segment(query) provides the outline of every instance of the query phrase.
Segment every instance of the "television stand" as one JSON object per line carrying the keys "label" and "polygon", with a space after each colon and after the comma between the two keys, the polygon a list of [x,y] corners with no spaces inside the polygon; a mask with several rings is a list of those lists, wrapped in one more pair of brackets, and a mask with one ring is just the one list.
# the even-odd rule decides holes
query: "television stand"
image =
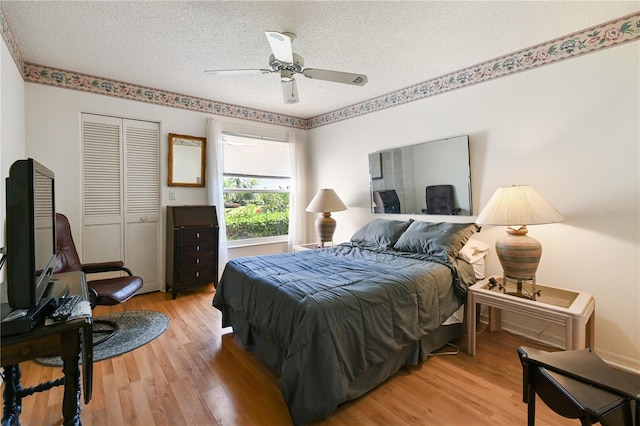
{"label": "television stand", "polygon": [[[90,402],[92,391],[93,355],[92,322],[91,315],[48,326],[39,323],[31,332],[9,337],[2,336],[0,343],[0,354],[1,364],[5,371],[5,386],[3,394],[4,406],[2,424],[19,424],[19,416],[22,409],[22,399],[36,392],[44,391],[58,385],[64,385],[64,395],[62,405],[63,425],[81,425],[80,415],[81,403],[80,404],[81,389],[84,396],[85,405]],[[37,386],[28,388],[22,388],[19,363],[59,352],[63,361],[62,372],[64,376]],[[87,287],[83,272],[71,272],[59,274],[62,282],[68,282],[70,294],[80,294],[84,300],[88,300]],[[82,389],[80,379],[81,374],[79,367],[80,360],[82,360]]]}

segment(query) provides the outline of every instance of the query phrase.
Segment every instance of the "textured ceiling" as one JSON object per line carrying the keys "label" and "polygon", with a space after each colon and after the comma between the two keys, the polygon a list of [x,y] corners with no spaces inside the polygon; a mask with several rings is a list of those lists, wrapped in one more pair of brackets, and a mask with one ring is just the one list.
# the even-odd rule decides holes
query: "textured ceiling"
{"label": "textured ceiling", "polygon": [[[24,61],[212,100],[303,118],[309,118],[413,85],[432,78],[599,24],[640,10],[640,2],[588,1],[561,2],[557,1],[422,1],[418,2],[398,1],[271,1],[257,2],[235,1],[164,2],[148,1],[89,2],[65,1],[0,1],[0,5]],[[308,67],[368,74],[368,85],[360,87],[296,77],[300,102],[291,106],[283,103],[278,74],[226,76],[204,75],[204,69],[268,68],[269,47],[264,30],[296,33],[293,50],[303,57]]]}

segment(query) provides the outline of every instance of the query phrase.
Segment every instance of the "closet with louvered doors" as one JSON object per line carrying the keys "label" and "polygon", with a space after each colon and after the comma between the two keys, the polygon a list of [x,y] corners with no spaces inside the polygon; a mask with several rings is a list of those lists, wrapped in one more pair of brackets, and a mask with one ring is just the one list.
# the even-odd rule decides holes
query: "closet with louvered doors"
{"label": "closet with louvered doors", "polygon": [[159,290],[161,281],[161,249],[159,129],[159,123],[88,114],[82,114],[82,203],[83,215],[82,250],[84,263],[118,260],[123,260],[125,264],[134,274],[142,277],[144,285],[140,293]]}

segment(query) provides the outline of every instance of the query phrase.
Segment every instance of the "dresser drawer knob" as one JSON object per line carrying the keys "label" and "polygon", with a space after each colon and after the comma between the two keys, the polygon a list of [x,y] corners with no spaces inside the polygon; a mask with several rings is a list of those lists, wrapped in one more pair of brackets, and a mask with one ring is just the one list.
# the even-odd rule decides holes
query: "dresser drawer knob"
{"label": "dresser drawer knob", "polygon": [[200,276],[199,272],[196,272],[195,276],[198,277]]}
{"label": "dresser drawer knob", "polygon": [[198,238],[200,238],[200,234],[198,231],[196,234],[196,238],[200,239]]}
{"label": "dresser drawer knob", "polygon": [[199,264],[200,263],[200,259],[198,257],[196,260],[196,264]]}
{"label": "dresser drawer knob", "polygon": [[196,246],[196,251],[200,251],[200,246]]}

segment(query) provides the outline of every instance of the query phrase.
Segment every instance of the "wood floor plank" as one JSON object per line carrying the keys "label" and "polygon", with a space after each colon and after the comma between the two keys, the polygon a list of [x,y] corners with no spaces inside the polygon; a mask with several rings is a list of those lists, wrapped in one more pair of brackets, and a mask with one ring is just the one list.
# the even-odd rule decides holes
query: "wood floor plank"
{"label": "wood floor plank", "polygon": [[[291,426],[289,413],[279,390],[277,377],[225,329],[221,329],[221,314],[211,304],[214,291],[211,287],[193,291],[181,293],[173,301],[170,294],[158,292],[134,297],[127,305],[128,310],[153,310],[165,313],[170,319],[168,331],[149,344],[121,356],[94,363],[93,401],[81,407],[84,426],[208,425]],[[477,357],[466,355],[464,340],[456,341],[461,351],[456,355],[433,356],[417,367],[404,368],[381,385],[356,400],[343,403],[330,418],[315,424],[325,426],[366,425],[435,425],[453,426],[526,425],[527,409],[522,400],[522,372],[516,350],[521,345],[541,347],[504,332],[494,333],[484,330],[477,335]],[[20,422],[24,425],[61,425],[62,386],[41,394],[26,397]],[[30,386],[60,377],[60,369],[29,362],[22,364],[24,386]],[[576,425],[575,421],[559,417],[538,400],[536,414],[537,425]],[[96,307],[95,316],[108,313],[108,308]]]}

